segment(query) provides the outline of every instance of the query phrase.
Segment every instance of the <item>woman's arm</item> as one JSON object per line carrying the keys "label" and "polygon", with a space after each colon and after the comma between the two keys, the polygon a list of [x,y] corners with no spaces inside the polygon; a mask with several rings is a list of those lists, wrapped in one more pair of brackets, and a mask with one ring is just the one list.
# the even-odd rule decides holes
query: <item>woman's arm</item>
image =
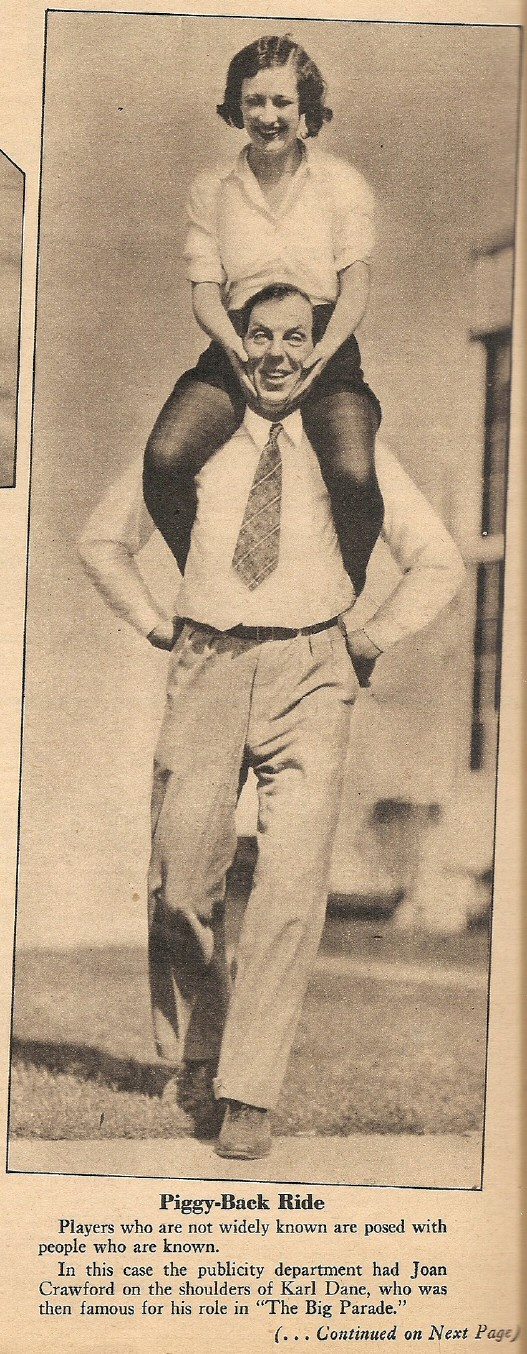
{"label": "woman's arm", "polygon": [[194,315],[201,328],[224,348],[246,397],[253,401],[256,397],[256,392],[247,370],[248,357],[241,338],[236,332],[222,302],[219,284],[212,282],[192,283],[192,300]]}
{"label": "woman's arm", "polygon": [[222,302],[220,286],[214,282],[193,282],[192,287],[192,303],[194,315],[198,324],[205,333],[224,347],[230,356],[233,352],[242,363],[247,362],[247,356],[241,339],[235,330]]}
{"label": "woman's arm", "polygon": [[339,295],[332,315],[322,339],[304,365],[311,366],[314,358],[317,353],[329,360],[345,340],[354,333],[365,313],[369,297],[370,283],[370,272],[368,264],[358,260],[342,270],[339,274]]}
{"label": "woman's arm", "polygon": [[295,402],[305,395],[342,343],[354,333],[364,315],[369,297],[370,281],[368,263],[361,261],[356,261],[339,272],[340,291],[333,313],[323,336],[303,363],[304,375],[294,392]]}
{"label": "woman's arm", "polygon": [[370,273],[368,263],[361,261],[356,261],[339,272],[339,294],[333,313],[322,338],[305,361],[303,367],[311,373],[316,363],[316,370],[313,377],[319,375],[326,364],[345,340],[354,333],[365,313],[369,297],[370,283]]}

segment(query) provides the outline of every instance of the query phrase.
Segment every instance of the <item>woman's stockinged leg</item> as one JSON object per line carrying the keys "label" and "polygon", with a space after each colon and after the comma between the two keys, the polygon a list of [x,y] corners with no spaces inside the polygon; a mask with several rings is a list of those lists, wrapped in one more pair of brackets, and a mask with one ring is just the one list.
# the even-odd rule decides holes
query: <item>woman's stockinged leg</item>
{"label": "woman's stockinged leg", "polygon": [[374,451],[378,417],[374,404],[367,394],[360,391],[344,391],[327,394],[320,399],[308,398],[302,406],[302,417],[308,438],[317,454],[323,477],[331,499],[332,511],[345,567],[358,594],[363,589],[368,561],[382,526],[384,509],[375,469]]}
{"label": "woman's stockinged leg", "polygon": [[183,377],[176,385],[160,413],[147,443],[144,461],[143,484],[145,503],[153,520],[169,546],[182,572],[185,566],[196,509],[196,493],[194,479],[211,455],[233,435],[242,420],[244,412],[243,400],[236,404],[227,392],[216,386]]}

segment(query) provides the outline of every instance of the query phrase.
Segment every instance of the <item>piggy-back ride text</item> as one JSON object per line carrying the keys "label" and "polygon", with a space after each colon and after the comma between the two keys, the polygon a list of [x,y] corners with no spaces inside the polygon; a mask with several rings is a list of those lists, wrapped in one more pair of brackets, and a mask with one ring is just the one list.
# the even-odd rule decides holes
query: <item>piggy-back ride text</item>
{"label": "piggy-back ride text", "polygon": [[[84,1318],[88,1322],[123,1318],[175,1322],[192,1318],[214,1321],[227,1317],[260,1324],[272,1343],[358,1341],[395,1343],[475,1343],[480,1347],[518,1340],[520,1326],[505,1313],[481,1313],[481,1321],[467,1321],[457,1297],[452,1310],[447,1235],[450,1227],[442,1217],[396,1218],[378,1217],[329,1219],[325,1197],[310,1192],[281,1191],[274,1195],[226,1190],[198,1197],[167,1189],[158,1196],[156,1217],[124,1220],[60,1217],[51,1236],[41,1238],[38,1249],[43,1271],[35,1298],[42,1319]],[[299,1238],[311,1240],[307,1262],[305,1243],[299,1255]]]}

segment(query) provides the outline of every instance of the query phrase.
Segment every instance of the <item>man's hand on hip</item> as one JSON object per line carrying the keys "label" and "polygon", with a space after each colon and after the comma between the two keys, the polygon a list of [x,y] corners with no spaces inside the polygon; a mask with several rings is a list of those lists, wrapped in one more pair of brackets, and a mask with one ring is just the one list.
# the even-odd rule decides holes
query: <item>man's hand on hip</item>
{"label": "man's hand on hip", "polygon": [[153,647],[167,651],[171,651],[174,645],[180,623],[178,619],[174,620],[164,619],[146,636]]}
{"label": "man's hand on hip", "polygon": [[361,687],[367,687],[376,662],[380,655],[381,651],[369,638],[364,629],[348,630],[345,617],[341,616],[341,626],[345,639],[347,649],[356,672]]}
{"label": "man's hand on hip", "polygon": [[351,657],[366,660],[371,660],[375,662],[379,656],[381,651],[369,638],[363,629],[353,630],[348,631],[344,626],[347,646]]}

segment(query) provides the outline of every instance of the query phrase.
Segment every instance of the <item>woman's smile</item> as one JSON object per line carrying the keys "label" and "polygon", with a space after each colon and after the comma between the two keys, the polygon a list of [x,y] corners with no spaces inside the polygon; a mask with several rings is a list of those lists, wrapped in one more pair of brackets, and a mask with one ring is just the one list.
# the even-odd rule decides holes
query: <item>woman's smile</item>
{"label": "woman's smile", "polygon": [[293,68],[288,65],[261,70],[253,78],[244,80],[242,85],[241,104],[244,126],[256,151],[273,148],[288,152],[296,148],[299,135],[300,116],[296,76]]}

